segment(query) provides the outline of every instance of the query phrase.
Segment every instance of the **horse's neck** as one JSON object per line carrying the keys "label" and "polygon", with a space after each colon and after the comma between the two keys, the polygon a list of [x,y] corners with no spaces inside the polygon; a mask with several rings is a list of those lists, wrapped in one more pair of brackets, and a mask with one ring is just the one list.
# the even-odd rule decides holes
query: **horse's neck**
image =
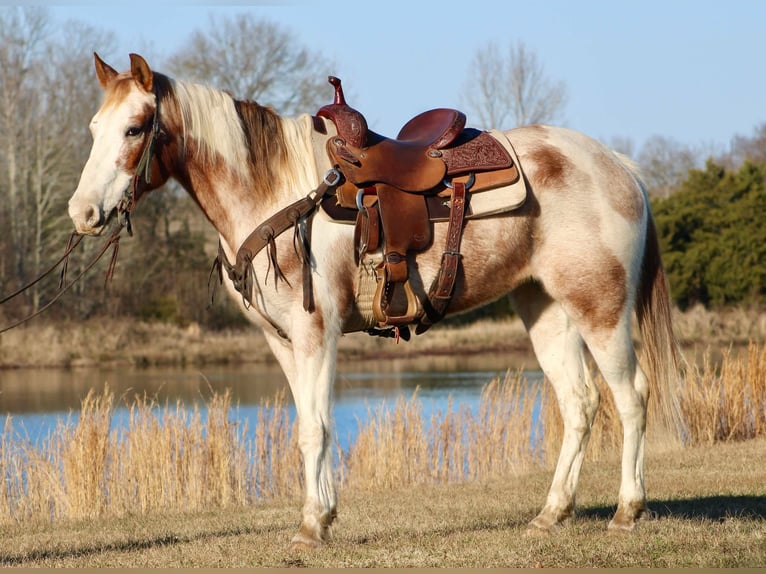
{"label": "horse's neck", "polygon": [[[195,199],[218,232],[228,256],[233,259],[238,248],[254,228],[282,208],[304,196],[317,187],[322,175],[330,166],[325,150],[325,144],[329,136],[314,131],[311,117],[306,115],[295,118],[280,118],[287,152],[286,164],[279,173],[278,180],[274,183],[272,197],[264,197],[255,184],[227,169],[211,170],[195,163],[191,156],[187,157],[186,173],[179,178],[184,186]],[[261,161],[271,161],[271,158],[260,158]]]}

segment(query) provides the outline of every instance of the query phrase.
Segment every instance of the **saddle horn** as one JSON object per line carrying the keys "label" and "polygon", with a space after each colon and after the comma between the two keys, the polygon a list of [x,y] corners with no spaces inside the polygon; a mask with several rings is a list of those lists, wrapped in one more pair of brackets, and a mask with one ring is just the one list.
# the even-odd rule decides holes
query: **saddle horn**
{"label": "saddle horn", "polygon": [[356,148],[361,148],[365,147],[368,133],[368,128],[367,123],[363,115],[359,112],[351,107],[346,103],[340,79],[334,76],[329,76],[328,81],[335,89],[333,104],[322,106],[316,115],[326,118],[330,120],[336,125],[339,135],[344,138],[349,145]]}
{"label": "saddle horn", "polygon": [[335,88],[334,105],[347,105],[345,99],[343,90],[340,79],[334,76],[328,76],[328,82]]}

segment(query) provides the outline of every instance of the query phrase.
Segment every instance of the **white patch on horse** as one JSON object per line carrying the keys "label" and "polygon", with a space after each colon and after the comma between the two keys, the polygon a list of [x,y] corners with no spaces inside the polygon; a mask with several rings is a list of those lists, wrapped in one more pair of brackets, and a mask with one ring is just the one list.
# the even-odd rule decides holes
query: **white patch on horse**
{"label": "white patch on horse", "polygon": [[171,80],[171,84],[181,112],[184,140],[193,139],[197,144],[197,151],[200,155],[199,160],[205,162],[212,160],[214,155],[218,155],[239,177],[245,183],[249,178],[248,166],[249,160],[245,135],[232,98],[227,94],[203,85]]}

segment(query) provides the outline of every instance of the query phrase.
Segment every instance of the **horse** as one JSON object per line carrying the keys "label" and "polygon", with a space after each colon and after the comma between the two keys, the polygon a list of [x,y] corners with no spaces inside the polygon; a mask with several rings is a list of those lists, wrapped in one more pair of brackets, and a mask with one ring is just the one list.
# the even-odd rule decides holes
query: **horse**
{"label": "horse", "polygon": [[[563,421],[563,441],[548,495],[541,511],[528,525],[528,532],[551,532],[573,515],[577,485],[600,395],[591,375],[586,349],[613,395],[624,432],[618,506],[607,528],[631,532],[641,518],[649,517],[644,481],[644,449],[649,393],[657,394],[659,411],[670,416],[676,360],[667,283],[646,189],[635,165],[628,158],[576,130],[532,124],[503,132],[514,146],[528,189],[528,199],[514,212],[465,222],[462,241],[464,257],[448,314],[464,312],[507,295],[526,328],[541,369],[554,388]],[[142,196],[174,178],[192,197],[219,234],[220,248],[230,262],[255,225],[314,190],[333,168],[324,146],[333,133],[317,131],[314,115],[283,118],[272,109],[205,85],[178,80],[152,70],[142,56],[130,54],[130,70],[119,73],[94,53],[96,75],[104,91],[103,103],[90,122],[93,145],[67,209],[79,235],[101,235]],[[302,303],[303,267],[289,232],[274,239],[282,274],[290,287],[267,284],[272,261],[266,249],[253,258],[254,281],[248,286],[251,304],[246,304],[228,276],[223,283],[253,324],[262,329],[267,343],[283,370],[294,398],[305,484],[301,523],[290,543],[296,547],[318,547],[330,539],[337,508],[337,492],[332,473],[331,441],[333,392],[339,337],[345,333],[357,303],[353,227],[332,222],[320,209],[311,216],[310,271],[313,306],[309,313]],[[433,247],[417,255],[417,274],[426,286],[438,273],[441,253]],[[646,370],[640,365],[630,330],[635,313],[643,342]],[[433,245],[443,245],[448,223],[434,223]]]}

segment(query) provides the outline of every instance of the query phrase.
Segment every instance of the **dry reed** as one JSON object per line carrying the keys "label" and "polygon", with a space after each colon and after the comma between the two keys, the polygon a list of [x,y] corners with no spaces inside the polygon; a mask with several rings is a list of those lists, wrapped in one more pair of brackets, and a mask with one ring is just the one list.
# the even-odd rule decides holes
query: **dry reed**
{"label": "dry reed", "polygon": [[[125,424],[115,424],[115,398],[107,388],[102,394],[89,393],[74,419],[60,422],[53,433],[37,445],[14,430],[12,417],[7,417],[0,443],[0,523],[107,517],[167,511],[195,511],[242,506],[275,497],[297,497],[303,488],[300,455],[284,392],[258,407],[251,432],[248,423],[232,422],[231,392],[213,395],[203,409],[198,405],[188,408],[179,402],[171,407],[137,395],[128,405]],[[348,489],[374,489],[472,480],[480,481],[554,465],[562,436],[562,424],[551,386],[530,383],[519,374],[509,374],[486,385],[476,410],[449,403],[445,411],[426,417],[416,392],[410,399],[400,398],[392,408],[369,409],[367,420],[358,422],[358,436],[345,454],[339,450],[338,481]],[[751,344],[744,353],[726,352],[719,366],[706,357],[701,366],[689,371],[679,394],[689,444],[748,439],[766,434],[766,348]],[[593,381],[601,391],[601,404],[591,432],[588,459],[618,456],[623,436],[614,404],[600,376]]]}

